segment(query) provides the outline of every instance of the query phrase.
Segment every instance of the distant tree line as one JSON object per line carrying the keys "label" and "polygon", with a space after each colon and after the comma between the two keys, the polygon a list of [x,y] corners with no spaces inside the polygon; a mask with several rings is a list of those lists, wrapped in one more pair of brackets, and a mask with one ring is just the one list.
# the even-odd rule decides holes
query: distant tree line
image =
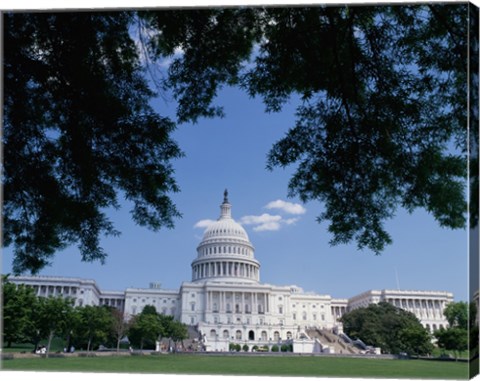
{"label": "distant tree line", "polygon": [[36,296],[33,288],[25,285],[16,285],[11,283],[5,275],[2,279],[3,297],[3,342],[6,347],[11,347],[13,343],[31,343],[36,350],[40,343],[46,341],[46,351],[47,357],[50,352],[52,340],[56,337],[64,339],[66,350],[72,347],[89,351],[96,349],[101,345],[119,350],[122,339],[128,337],[130,345],[138,349],[155,348],[155,341],[165,338],[169,338],[175,343],[187,338],[187,327],[171,317],[157,313],[154,306],[146,306],[140,314],[125,320],[123,312],[109,306],[73,306],[73,300],[69,298],[57,297],[40,297]]}

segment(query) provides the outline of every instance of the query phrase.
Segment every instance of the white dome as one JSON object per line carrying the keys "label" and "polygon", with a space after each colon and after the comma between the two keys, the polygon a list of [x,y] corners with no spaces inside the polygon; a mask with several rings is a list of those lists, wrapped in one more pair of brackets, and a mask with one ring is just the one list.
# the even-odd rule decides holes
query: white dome
{"label": "white dome", "polygon": [[243,240],[250,243],[249,238],[244,228],[230,217],[220,218],[207,228],[204,233],[202,242],[204,242],[213,239],[223,238],[227,238]]}
{"label": "white dome", "polygon": [[240,280],[250,282],[257,282],[259,279],[259,271],[260,264],[254,257],[254,249],[244,228],[231,217],[231,205],[228,201],[228,191],[224,192],[224,200],[220,207],[221,213],[217,221],[212,224],[205,230],[203,238],[197,248],[197,257],[192,263],[193,272],[192,277],[193,281],[211,280],[221,278],[225,280]]}

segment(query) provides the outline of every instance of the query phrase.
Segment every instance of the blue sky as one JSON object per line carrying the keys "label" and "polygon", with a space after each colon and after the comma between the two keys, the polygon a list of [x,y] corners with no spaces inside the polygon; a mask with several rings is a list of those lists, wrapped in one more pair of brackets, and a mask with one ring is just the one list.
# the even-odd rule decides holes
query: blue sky
{"label": "blue sky", "polygon": [[[316,201],[301,205],[300,200],[287,198],[289,178],[295,168],[266,170],[266,156],[272,144],[283,136],[294,123],[295,101],[291,101],[280,114],[267,114],[260,99],[251,99],[239,90],[228,88],[220,92],[216,102],[225,108],[226,117],[222,119],[202,119],[195,125],[179,125],[174,137],[185,153],[185,157],[174,162],[175,176],[182,192],[171,196],[183,216],[172,230],[166,229],[156,233],[137,226],[131,221],[127,202],[119,211],[108,212],[122,236],[102,239],[102,245],[109,255],[104,266],[98,262],[83,263],[75,246],[56,254],[53,265],[42,270],[40,275],[73,276],[95,279],[102,289],[122,290],[128,287],[147,287],[150,281],[159,281],[165,289],[178,289],[182,281],[191,280],[191,262],[196,258],[196,248],[202,238],[204,221],[218,219],[224,189],[228,187],[233,217],[242,222],[256,250],[255,255],[261,264],[261,282],[279,285],[295,284],[306,290],[341,298],[347,298],[370,289],[396,288],[422,290],[443,290],[453,292],[456,300],[467,300],[467,232],[440,228],[431,216],[420,210],[411,215],[399,209],[396,217],[386,224],[394,242],[380,257],[368,251],[359,252],[354,244],[330,247],[327,223],[317,224],[316,217],[322,212],[322,205]],[[158,99],[154,107],[163,115],[174,115],[175,102]],[[3,274],[11,270],[12,252],[8,249],[3,252]]]}

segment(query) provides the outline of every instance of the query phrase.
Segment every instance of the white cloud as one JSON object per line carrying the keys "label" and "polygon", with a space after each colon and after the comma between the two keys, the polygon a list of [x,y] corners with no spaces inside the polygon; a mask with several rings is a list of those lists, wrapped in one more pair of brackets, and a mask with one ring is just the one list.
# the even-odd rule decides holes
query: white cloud
{"label": "white cloud", "polygon": [[284,220],[283,221],[286,225],[290,225],[294,224],[298,221],[299,221],[300,218],[296,217],[298,218],[292,218]]}
{"label": "white cloud", "polygon": [[281,228],[281,224],[277,222],[266,222],[268,223],[264,223],[253,228],[254,231],[276,231],[280,229]]}
{"label": "white cloud", "polygon": [[276,222],[281,221],[282,217],[278,215],[272,215],[265,213],[263,214],[258,216],[252,215],[245,216],[241,218],[239,222],[242,224],[247,225],[265,224],[266,223]]}
{"label": "white cloud", "polygon": [[253,227],[253,231],[275,231],[280,229],[281,225],[282,217],[278,215],[271,215],[266,213],[258,216],[252,215],[245,216],[241,218],[239,222],[244,225],[257,225]]}
{"label": "white cloud", "polygon": [[212,224],[216,222],[215,220],[205,219],[197,222],[194,226],[194,228],[205,228],[205,229],[212,225]]}
{"label": "white cloud", "polygon": [[265,213],[261,215],[250,215],[242,217],[239,222],[243,225],[254,225],[253,230],[258,232],[263,231],[276,231],[280,230],[282,226],[291,225],[297,222],[300,218],[295,218],[285,219],[279,215],[273,215]]}
{"label": "white cloud", "polygon": [[280,200],[273,201],[269,203],[264,207],[267,209],[279,209],[286,213],[290,214],[299,215],[306,213],[306,209],[300,204],[292,203],[285,201],[278,199]]}

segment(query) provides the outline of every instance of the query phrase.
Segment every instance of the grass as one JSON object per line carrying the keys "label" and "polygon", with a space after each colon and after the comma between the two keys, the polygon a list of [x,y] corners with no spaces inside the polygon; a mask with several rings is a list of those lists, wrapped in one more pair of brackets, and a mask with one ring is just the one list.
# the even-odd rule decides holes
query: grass
{"label": "grass", "polygon": [[152,356],[121,356],[87,358],[79,357],[45,359],[41,358],[7,360],[2,363],[3,370],[74,372],[111,372],[185,374],[235,375],[324,377],[378,377],[399,378],[468,379],[468,364],[464,362],[451,362],[416,360],[396,360],[303,356],[228,356],[206,355],[164,355]]}

